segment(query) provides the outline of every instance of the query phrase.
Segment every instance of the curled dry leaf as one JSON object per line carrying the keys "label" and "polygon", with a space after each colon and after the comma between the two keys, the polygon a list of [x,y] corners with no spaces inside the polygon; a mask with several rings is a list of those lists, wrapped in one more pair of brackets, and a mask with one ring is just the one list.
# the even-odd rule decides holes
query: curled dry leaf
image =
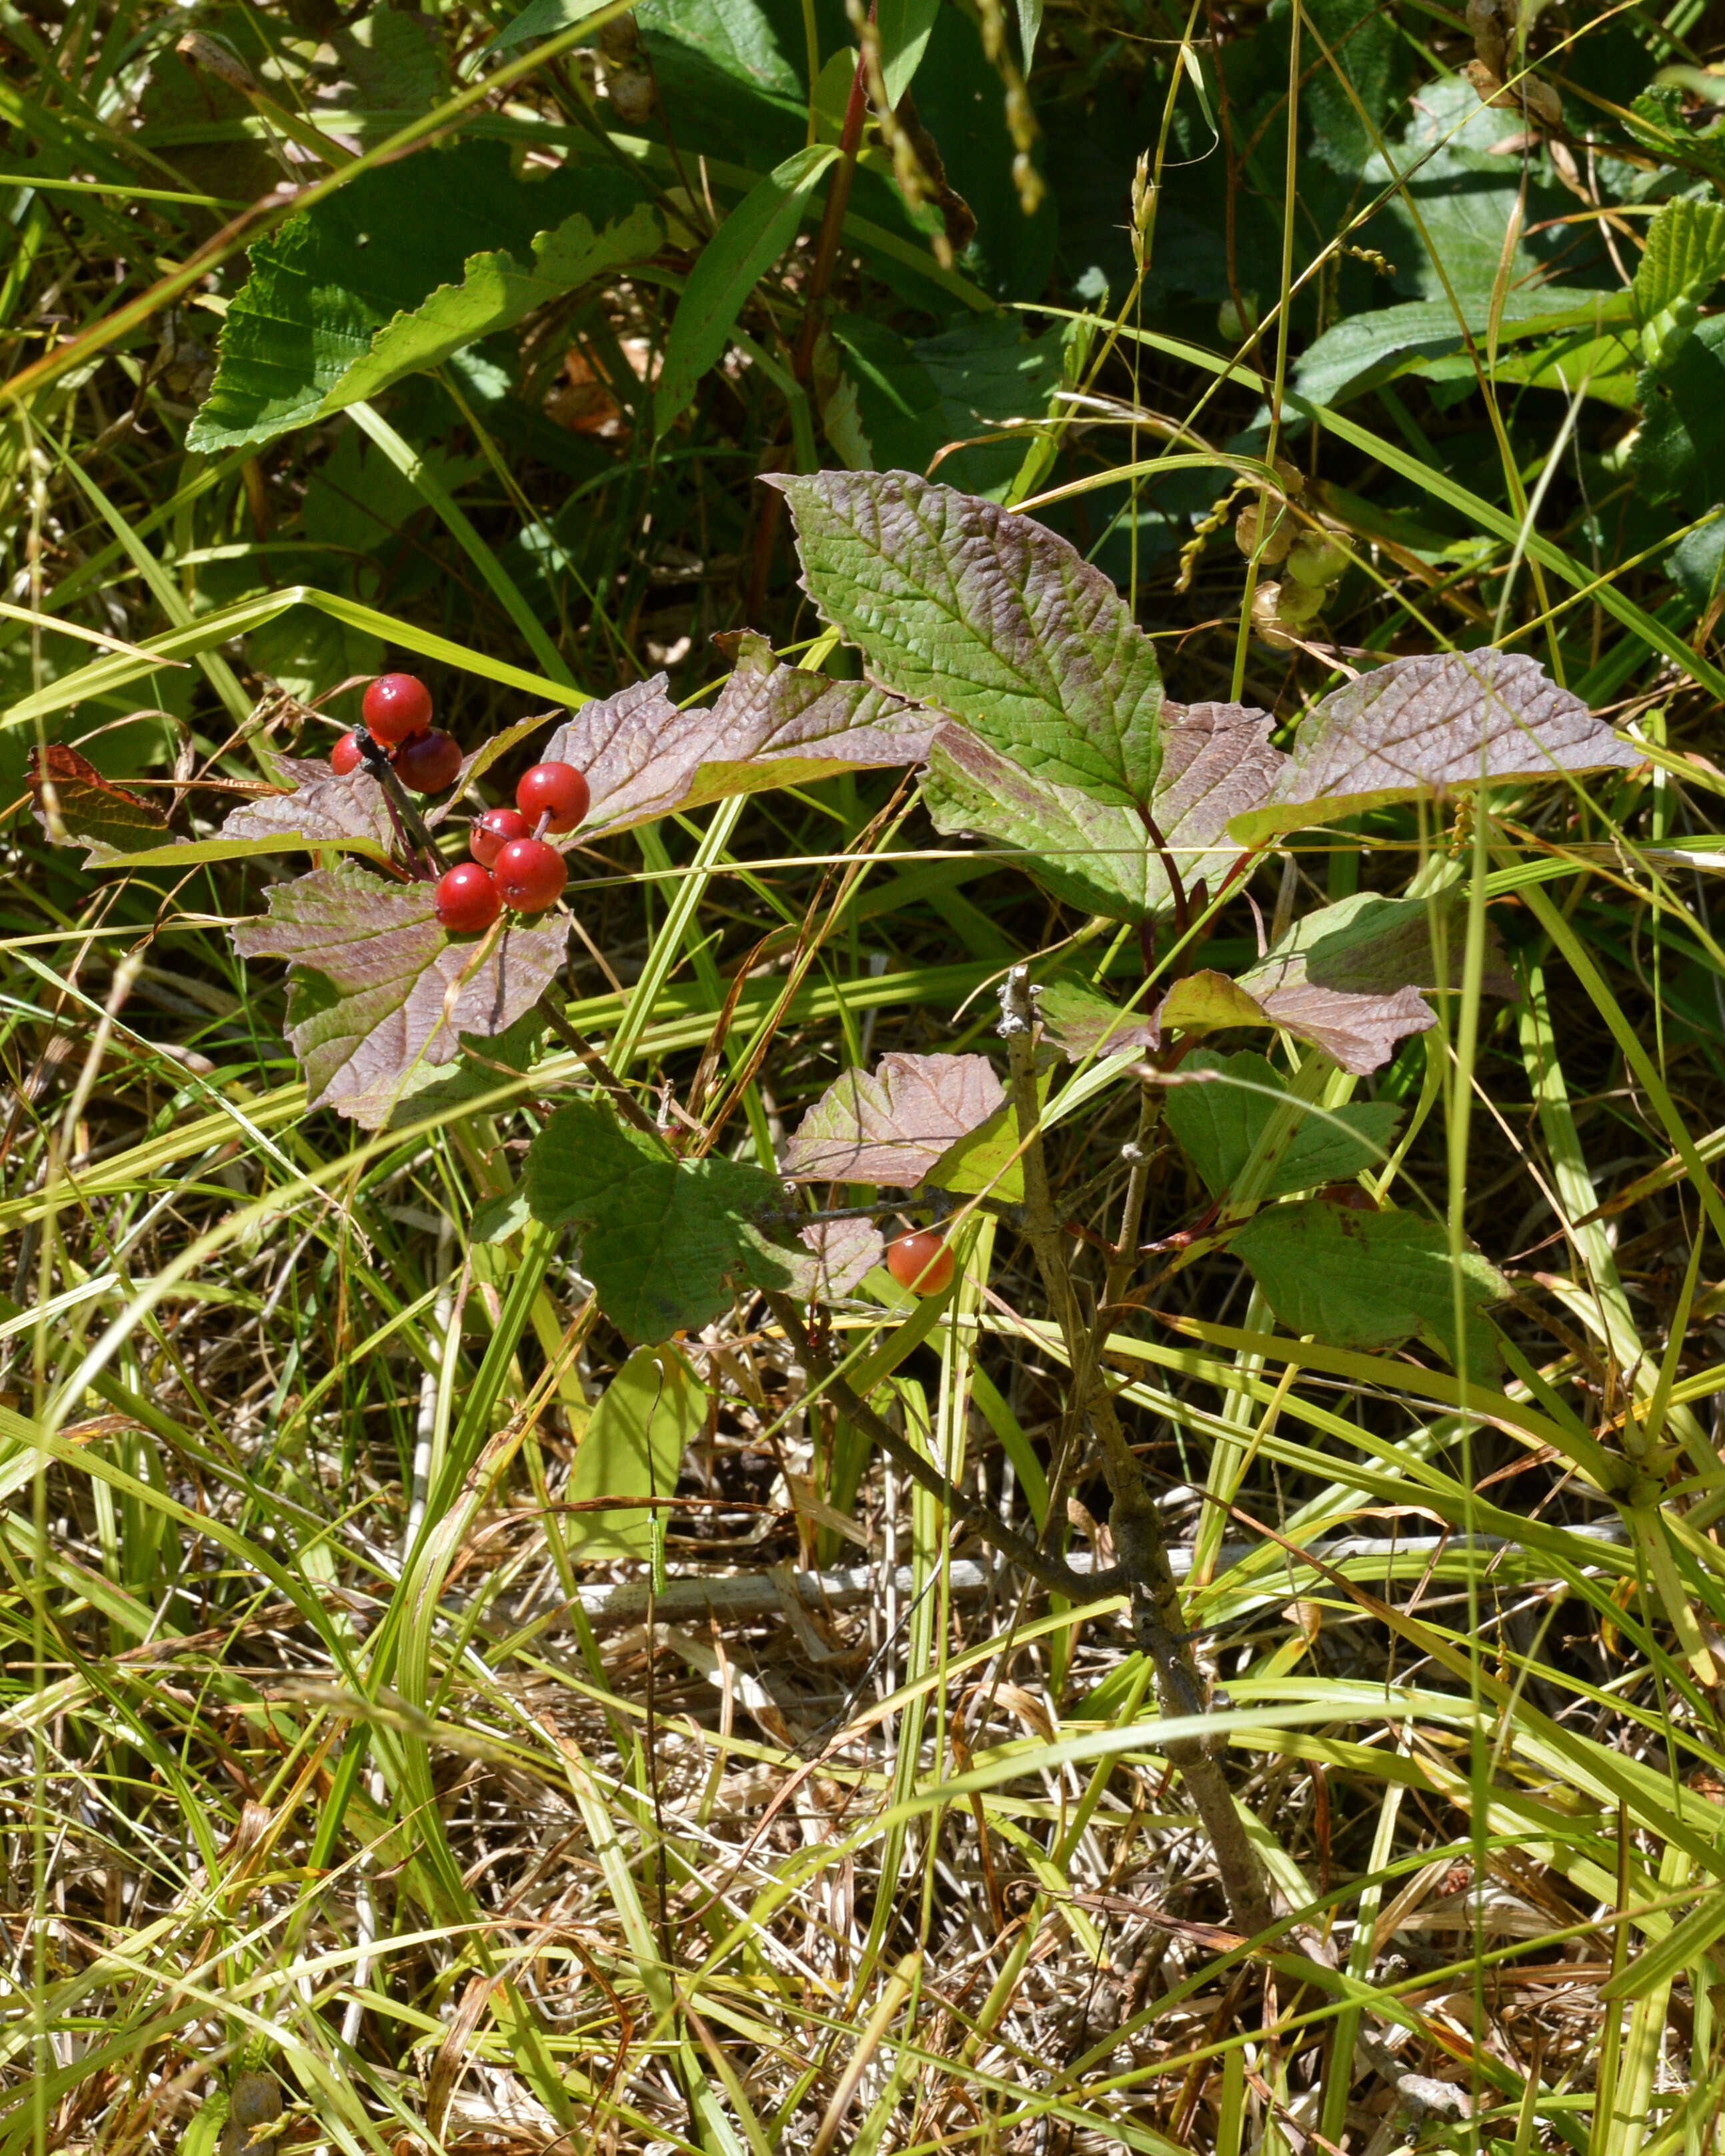
{"label": "curled dry leaf", "polygon": [[904,472],[826,472],[806,477],[767,477],[790,501],[806,589],[824,617],[865,653],[873,677],[890,691],[947,712],[1038,779],[1128,807],[1153,795],[1163,760],[1163,690],[1153,645],[1112,583],[1065,541],[1026,516]]}
{"label": "curled dry leaf", "polygon": [[875,1074],[847,1071],[809,1111],[783,1157],[784,1173],[796,1181],[838,1180],[912,1188],[929,1175],[949,1148],[995,1114],[1005,1101],[1003,1088],[988,1060],[982,1055],[924,1055],[896,1053],[883,1057]]}
{"label": "curled dry leaf", "polygon": [[33,816],[51,842],[82,844],[87,848],[85,865],[92,865],[164,838],[168,833],[167,818],[149,800],[105,779],[90,761],[65,744],[50,743],[32,753],[27,775]]}
{"label": "curled dry leaf", "polygon": [[287,1036],[305,1070],[310,1106],[332,1105],[372,1128],[386,1121],[409,1075],[419,1065],[442,1065],[454,1060],[463,1034],[490,1039],[503,1032],[529,1010],[556,977],[562,959],[567,927],[556,916],[542,924],[508,921],[491,939],[451,941],[435,920],[434,885],[390,886],[355,867],[342,865],[270,887],[268,914],[238,925],[233,940],[241,956],[282,957],[292,969]]}
{"label": "curled dry leaf", "polygon": [[1272,721],[1261,711],[1235,705],[1164,706],[1164,747],[1157,786],[1143,803],[1103,802],[1095,793],[1037,778],[963,726],[945,725],[936,737],[922,791],[932,819],[941,831],[975,833],[1023,850],[1022,865],[1055,897],[1087,912],[1137,921],[1157,914],[1173,902],[1169,862],[1189,893],[1202,880],[1213,891],[1243,851],[1226,834],[1230,820],[1267,799],[1286,758],[1269,741]]}
{"label": "curled dry leaf", "polygon": [[582,708],[559,726],[543,752],[547,759],[572,762],[586,774],[593,798],[582,835],[596,835],[743,793],[808,782],[853,769],[922,762],[938,721],[861,682],[837,681],[777,664],[765,639],[746,633],[737,641],[735,668],[713,706],[680,710],[666,696],[664,674]]}
{"label": "curled dry leaf", "polygon": [[1257,846],[1280,834],[1430,792],[1474,786],[1484,780],[1538,780],[1610,767],[1629,768],[1641,760],[1640,751],[1618,741],[1607,726],[1524,654],[1481,650],[1397,660],[1331,692],[1307,717],[1270,798],[1263,805],[1234,815],[1228,828],[1241,843]]}

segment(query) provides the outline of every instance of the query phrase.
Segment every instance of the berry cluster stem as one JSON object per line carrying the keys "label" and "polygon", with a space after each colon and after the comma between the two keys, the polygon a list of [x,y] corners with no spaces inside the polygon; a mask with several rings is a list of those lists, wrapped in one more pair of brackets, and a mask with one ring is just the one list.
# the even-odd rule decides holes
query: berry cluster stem
{"label": "berry cluster stem", "polygon": [[434,877],[441,872],[441,861],[434,839],[409,798],[391,765],[388,753],[362,725],[354,729],[354,740],[369,773],[377,781],[384,793],[405,852],[417,847],[425,856],[421,875]]}

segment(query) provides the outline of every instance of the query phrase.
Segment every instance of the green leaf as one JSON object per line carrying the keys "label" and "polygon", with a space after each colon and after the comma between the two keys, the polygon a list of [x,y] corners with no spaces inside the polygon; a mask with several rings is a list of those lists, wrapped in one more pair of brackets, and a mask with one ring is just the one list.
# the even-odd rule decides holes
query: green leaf
{"label": "green leaf", "polygon": [[[1404,373],[1453,373],[1473,379],[1473,360],[1466,357],[1470,336],[1483,358],[1490,314],[1489,295],[1464,308],[1462,321],[1447,298],[1414,301],[1394,307],[1346,316],[1311,344],[1296,365],[1293,387],[1314,403],[1333,405],[1360,396]],[[1583,294],[1559,287],[1537,287],[1512,295],[1505,305],[1498,330],[1502,342],[1548,334],[1559,328],[1594,332],[1616,321],[1630,328],[1630,305],[1624,294]],[[1455,369],[1440,369],[1433,363],[1461,354]],[[1626,335],[1622,347],[1625,361],[1631,347]]]}
{"label": "green leaf", "polygon": [[1725,463],[1725,316],[1702,320],[1672,359],[1659,368],[1643,371],[1637,386],[1643,420],[1630,449],[1630,464],[1641,491],[1654,501],[1678,501],[1690,515],[1700,515],[1721,498],[1719,474]]}
{"label": "green leaf", "polygon": [[1027,74],[1033,63],[1034,49],[1043,17],[1044,0],[1017,0],[1017,13],[1020,34],[1022,65]]}
{"label": "green leaf", "polygon": [[766,1171],[717,1158],[679,1161],[651,1134],[621,1123],[606,1105],[581,1101],[559,1110],[533,1142],[523,1180],[531,1211],[546,1226],[576,1225],[581,1231],[581,1261],[607,1317],[633,1340],[661,1342],[680,1329],[698,1329],[728,1309],[735,1286],[746,1281],[789,1290],[798,1281],[798,1255],[776,1249],[760,1224],[785,1209],[783,1186]]}
{"label": "green leaf", "polygon": [[531,310],[624,262],[650,255],[663,241],[660,223],[631,178],[621,172],[568,165],[536,182],[514,176],[507,143],[476,139],[373,168],[261,240],[251,251],[251,275],[224,317],[216,379],[187,435],[188,447],[207,453],[266,440],[372,395],[407,373],[431,367],[462,346],[521,319]]}
{"label": "green leaf", "polygon": [[1665,203],[1651,220],[1631,288],[1635,316],[1642,327],[1642,348],[1650,365],[1657,368],[1671,363],[1694,327],[1697,310],[1725,273],[1725,205],[1682,199]]}
{"label": "green leaf", "polygon": [[[1445,1225],[1404,1212],[1369,1212],[1313,1199],[1266,1207],[1233,1237],[1230,1248],[1246,1264],[1281,1322],[1296,1334],[1310,1335],[1327,1346],[1366,1349],[1387,1348],[1415,1337],[1438,1348],[1459,1368],[1463,1345],[1469,1378],[1488,1382],[1498,1366],[1497,1337],[1481,1311],[1510,1293],[1509,1283],[1478,1253],[1465,1250],[1453,1264]],[[1456,1339],[1456,1298],[1458,1276],[1462,1312],[1462,1341]]]}
{"label": "green leaf", "polygon": [[[1185,1059],[1167,1096],[1163,1119],[1214,1197],[1224,1197],[1276,1111],[1276,1097],[1286,1094],[1286,1081],[1265,1057],[1248,1050],[1226,1056],[1202,1050]],[[1394,1102],[1363,1102],[1328,1110],[1308,1109],[1273,1171],[1263,1196],[1269,1199],[1352,1177],[1385,1159],[1402,1111]]]}
{"label": "green leaf", "polygon": [[893,693],[932,704],[964,722],[988,744],[1040,778],[1127,808],[1152,796],[1162,762],[1162,685],[1153,647],[1111,583],[1068,543],[1029,518],[906,473],[831,473],[773,479],[791,501],[806,588],[823,616],[865,654],[874,677]]}
{"label": "green leaf", "polygon": [[1123,1010],[1081,982],[1067,979],[1052,981],[1041,989],[1036,1007],[1048,1036],[1074,1061],[1092,1057],[1142,1053],[1159,1045],[1163,1029],[1156,1017],[1142,1009]]}
{"label": "green leaf", "polygon": [[[1271,721],[1261,711],[1235,705],[1167,706],[1163,707],[1164,749],[1155,788],[1142,805],[1106,803],[1091,793],[1034,775],[963,727],[948,725],[935,736],[922,792],[938,830],[975,833],[1023,851],[1022,866],[1057,900],[1087,913],[1138,922],[1172,904],[1171,861],[1189,894],[1202,881],[1214,886],[1240,855],[1240,845],[1226,836],[1230,819],[1263,803],[1286,760],[1270,741]],[[1150,835],[1146,811],[1163,842],[1158,846]]]}
{"label": "green leaf", "polygon": [[888,105],[894,108],[911,86],[927,48],[939,10],[940,0],[879,0],[877,23],[880,41],[882,72]]}
{"label": "green leaf", "polygon": [[688,407],[698,382],[724,353],[741,311],[760,279],[794,238],[813,188],[839,154],[835,146],[818,144],[798,151],[755,186],[723,222],[701,251],[679,303],[655,393],[655,425],[662,435]]}
{"label": "green leaf", "polygon": [[489,54],[519,46],[548,40],[596,13],[607,0],[531,0],[511,21],[493,36],[484,49]]}
{"label": "green leaf", "polygon": [[1020,316],[1004,311],[970,317],[938,336],[908,340],[886,325],[857,316],[834,316],[816,362],[827,438],[851,470],[901,469],[928,474],[938,456],[940,480],[967,492],[999,499],[1015,480],[1025,453],[1025,436],[966,448],[941,458],[948,444],[988,434],[1006,421],[1042,416],[1061,380],[1064,331],[1057,328],[1035,340],[1024,338]]}
{"label": "green leaf", "polygon": [[[1312,154],[1352,182],[1389,130],[1409,73],[1410,49],[1394,15],[1376,0],[1302,0],[1307,23],[1328,49],[1328,56],[1301,88],[1301,109]],[[1351,97],[1332,66],[1352,88]]]}
{"label": "green leaf", "polygon": [[1259,846],[1277,834],[1431,792],[1471,788],[1484,780],[1537,780],[1609,767],[1631,768],[1641,757],[1525,654],[1482,649],[1394,660],[1331,692],[1307,716],[1266,804],[1230,819],[1228,830],[1244,844]]}
{"label": "green leaf", "polygon": [[[588,1505],[602,1496],[643,1497],[675,1494],[684,1454],[705,1427],[710,1396],[685,1358],[672,1347],[637,1348],[606,1387],[580,1436],[566,1494],[572,1508]],[[571,1510],[565,1517],[564,1537],[572,1556],[583,1560],[645,1557],[652,1543],[653,1512],[642,1506],[593,1511]]]}

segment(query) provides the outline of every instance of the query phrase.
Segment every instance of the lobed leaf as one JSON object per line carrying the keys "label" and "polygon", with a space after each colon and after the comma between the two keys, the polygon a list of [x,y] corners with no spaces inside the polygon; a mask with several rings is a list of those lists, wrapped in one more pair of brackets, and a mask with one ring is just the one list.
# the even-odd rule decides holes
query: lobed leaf
{"label": "lobed leaf", "polygon": [[874,678],[892,693],[942,709],[1037,778],[1126,808],[1152,798],[1163,758],[1163,690],[1153,646],[1109,579],[1065,541],[1022,515],[908,474],[830,471],[804,477],[762,475],[787,495],[795,524],[804,587],[824,617],[864,652]]}
{"label": "lobed leaf", "polygon": [[[1201,1081],[1169,1085],[1163,1119],[1214,1198],[1223,1198],[1249,1158],[1286,1089],[1285,1079],[1265,1057],[1249,1050],[1227,1056],[1199,1050],[1180,1065],[1180,1078]],[[1310,1111],[1301,1121],[1261,1194],[1270,1199],[1358,1175],[1385,1158],[1403,1111],[1394,1102],[1357,1102],[1326,1111]]]}
{"label": "lobed leaf", "polygon": [[[1434,1026],[1437,1015],[1423,992],[1455,987],[1460,979],[1466,901],[1452,891],[1438,899],[1391,900],[1373,893],[1359,893],[1305,916],[1256,964],[1234,980],[1205,970],[1178,981],[1156,1012],[1163,1030],[1204,1031],[1255,1024],[1282,1028],[1322,1048],[1344,1068],[1362,1075],[1386,1062],[1400,1039]],[[1513,998],[1517,984],[1502,962],[1494,939],[1481,983],[1487,993]]]}
{"label": "lobed leaf", "polygon": [[1260,845],[1280,834],[1439,790],[1466,788],[1491,780],[1536,780],[1609,767],[1629,768],[1642,760],[1640,751],[1623,742],[1577,698],[1550,680],[1534,660],[1522,654],[1482,649],[1394,660],[1332,692],[1308,716],[1266,803],[1232,818],[1228,829],[1243,844]]}
{"label": "lobed leaf", "polygon": [[911,1188],[921,1183],[953,1146],[993,1116],[1005,1101],[1003,1088],[986,1056],[922,1055],[894,1053],[885,1055],[874,1075],[855,1070],[845,1072],[809,1111],[784,1154],[783,1173],[794,1181],[839,1180]]}
{"label": "lobed leaf", "polygon": [[839,681],[777,664],[765,639],[747,633],[739,644],[736,665],[713,706],[680,710],[665,696],[664,674],[583,706],[560,726],[542,753],[548,758],[567,760],[584,770],[593,795],[583,837],[597,835],[740,793],[804,783],[848,770],[920,762],[938,722],[861,682]]}
{"label": "lobed leaf", "polygon": [[31,752],[27,778],[34,818],[49,839],[55,844],[82,844],[88,849],[84,865],[95,865],[168,834],[168,819],[149,800],[105,778],[93,764],[75,750],[61,743],[49,743]]}
{"label": "lobed leaf", "polygon": [[870,1220],[853,1219],[814,1222],[799,1229],[799,1240],[814,1257],[816,1271],[803,1291],[805,1300],[829,1301],[850,1292],[884,1256],[885,1240],[880,1229]]}
{"label": "lobed leaf", "polygon": [[[1439,1348],[1456,1368],[1465,1367],[1470,1378],[1490,1382],[1498,1366],[1497,1336],[1481,1312],[1510,1292],[1509,1284],[1482,1256],[1466,1249],[1453,1261],[1444,1224],[1404,1212],[1365,1212],[1317,1198],[1266,1207],[1233,1236],[1230,1247],[1247,1265],[1281,1322],[1296,1334],[1315,1336],[1330,1347],[1366,1349],[1389,1348],[1415,1337]],[[1457,1285],[1461,1290],[1461,1330],[1457,1337]]]}
{"label": "lobed leaf", "polygon": [[432,883],[391,886],[352,866],[340,865],[270,887],[267,915],[238,924],[232,939],[243,957],[280,957],[291,969],[287,1038],[305,1069],[309,1106],[331,1105],[371,1128],[387,1122],[408,1078],[421,1065],[444,1065],[455,1059],[463,1034],[493,1039],[526,1014],[556,977],[562,960],[567,925],[555,916],[542,924],[509,918],[486,939],[450,939],[435,920]]}
{"label": "lobed leaf", "polygon": [[295,782],[290,790],[263,794],[230,811],[219,829],[223,840],[267,841],[284,848],[350,847],[386,858],[396,849],[396,834],[382,787],[362,767],[344,778],[332,772],[326,759],[307,759],[278,757],[277,768]]}
{"label": "lobed leaf", "polygon": [[548,1226],[576,1225],[581,1231],[581,1261],[606,1315],[632,1340],[654,1342],[711,1322],[728,1307],[736,1286],[746,1281],[794,1291],[809,1260],[805,1250],[778,1247],[761,1224],[784,1209],[784,1194],[778,1179],[762,1170],[719,1158],[679,1161],[653,1135],[621,1123],[606,1105],[582,1100],[557,1111],[531,1145],[523,1179],[533,1216]]}
{"label": "lobed leaf", "polygon": [[[1272,721],[1265,712],[1236,705],[1207,704],[1163,706],[1163,756],[1156,786],[1143,804],[1103,803],[1094,793],[1034,776],[963,726],[947,725],[935,736],[922,791],[937,829],[977,834],[1024,850],[1024,867],[1055,898],[1089,913],[1138,921],[1166,909],[1173,897],[1164,850],[1189,892],[1201,880],[1214,886],[1238,859],[1243,849],[1226,834],[1230,820],[1265,801],[1287,759],[1269,741]],[[1158,847],[1150,834],[1151,820],[1164,844]]]}
{"label": "lobed leaf", "polygon": [[1124,1010],[1089,988],[1076,981],[1057,980],[1042,988],[1036,1004],[1045,1033],[1074,1062],[1094,1057],[1143,1053],[1158,1047],[1163,1035],[1158,1015],[1141,1009]]}

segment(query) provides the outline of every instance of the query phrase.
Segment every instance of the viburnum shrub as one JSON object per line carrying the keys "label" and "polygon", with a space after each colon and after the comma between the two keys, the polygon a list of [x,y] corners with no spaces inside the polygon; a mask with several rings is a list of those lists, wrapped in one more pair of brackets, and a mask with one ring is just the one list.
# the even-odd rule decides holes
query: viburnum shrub
{"label": "viburnum shrub", "polygon": [[[1401,1106],[1349,1096],[1461,985],[1506,997],[1516,984],[1468,895],[1466,859],[1437,855],[1414,896],[1360,891],[1325,904],[1238,908],[1256,954],[1232,968],[1206,962],[1212,926],[1288,834],[1404,803],[1493,789],[1492,811],[1642,757],[1527,655],[1488,649],[1383,660],[1316,700],[1284,748],[1270,713],[1230,702],[1178,703],[1165,695],[1153,644],[1108,580],[1062,539],[1026,516],[906,473],[835,471],[773,480],[788,499],[809,598],[866,677],[840,680],[778,664],[761,638],[740,638],[732,672],[711,707],[679,710],[658,676],[561,716],[531,716],[465,753],[447,798],[417,811],[381,752],[343,778],[324,762],[286,762],[287,786],[231,812],[217,835],[228,850],[342,852],[347,860],[269,886],[265,912],[234,931],[244,956],[285,961],[294,978],[286,1033],[305,1066],[309,1101],[381,1125],[471,1044],[479,1072],[497,1072],[488,1044],[568,1028],[556,989],[570,923],[558,897],[584,844],[737,794],[865,768],[911,767],[937,830],[982,838],[1089,931],[1000,979],[1004,1079],[992,1054],[891,1053],[834,1080],[770,1168],[661,1131],[590,1045],[556,1068],[570,1099],[547,1118],[527,1152],[520,1201],[543,1229],[573,1228],[599,1306],[627,1337],[653,1343],[712,1322],[741,1288],[759,1291],[839,1411],[1012,1560],[1063,1594],[1090,1594],[1109,1578],[1130,1593],[1170,1712],[1198,1696],[1154,1510],[1096,1356],[1043,1154],[1043,1124],[1121,1088],[1137,1095],[1138,1135],[1121,1157],[1125,1194],[1100,1299],[1119,1305],[1141,1271],[1152,1139],[1177,1143],[1209,1193],[1205,1212],[1154,1243],[1163,1275],[1225,1248],[1289,1331],[1348,1351],[1422,1343],[1478,1381],[1495,1372],[1499,1337],[1484,1314],[1506,1283],[1439,1221],[1386,1205],[1371,1176],[1395,1145]],[[1116,1572],[1084,1578],[950,1485],[850,1388],[797,1306],[843,1300],[876,1265],[927,1298],[963,1295],[967,1241],[984,1212],[1017,1227],[1033,1252],[1073,1385],[1070,1412],[1096,1441],[1112,1492]],[[64,751],[50,767],[60,828],[131,858],[154,811]],[[1243,1929],[1268,1908],[1225,1784],[1202,1747],[1170,1748],[1212,1835]],[[430,697],[391,675],[366,693],[371,737],[408,743],[430,728]],[[1284,588],[1316,590],[1337,567],[1332,539],[1292,535]],[[939,1199],[946,1224],[884,1242],[875,1219]],[[512,809],[485,800],[494,767],[531,754]],[[1104,986],[1117,955],[1139,961],[1138,986],[1121,1002]],[[1261,1051],[1280,1038],[1300,1044],[1284,1067]],[[859,1185],[892,1197],[846,1203]]]}

